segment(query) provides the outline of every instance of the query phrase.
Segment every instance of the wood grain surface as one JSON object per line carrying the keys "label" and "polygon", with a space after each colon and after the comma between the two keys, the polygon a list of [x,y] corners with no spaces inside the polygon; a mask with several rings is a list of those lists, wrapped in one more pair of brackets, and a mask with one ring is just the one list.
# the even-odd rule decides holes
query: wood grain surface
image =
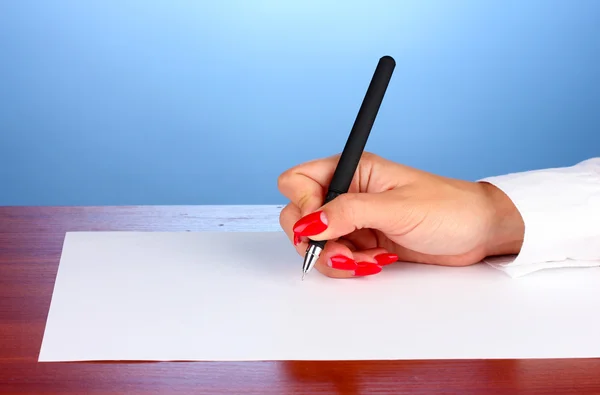
{"label": "wood grain surface", "polygon": [[0,392],[15,394],[61,393],[80,394],[194,393],[199,394],[445,394],[600,394],[600,359],[554,360],[477,360],[455,361],[257,362],[232,363],[180,362],[131,362],[41,363],[37,361],[65,232],[85,230],[188,231],[279,230],[278,215],[281,206],[182,206],[170,207],[143,206],[139,207],[0,207]]}

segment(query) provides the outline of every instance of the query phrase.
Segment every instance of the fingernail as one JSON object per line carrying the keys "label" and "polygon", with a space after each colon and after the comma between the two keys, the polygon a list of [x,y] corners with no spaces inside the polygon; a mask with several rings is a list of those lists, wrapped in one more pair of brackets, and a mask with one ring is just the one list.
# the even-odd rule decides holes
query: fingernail
{"label": "fingernail", "polygon": [[294,225],[293,229],[294,233],[300,236],[311,236],[316,235],[324,231],[327,227],[327,220],[325,215],[323,211],[319,211],[310,214],[302,218]]}
{"label": "fingernail", "polygon": [[357,265],[356,269],[354,271],[354,275],[357,276],[364,276],[376,274],[382,271],[382,269],[378,264],[367,262],[358,262]]}
{"label": "fingernail", "polygon": [[294,245],[296,246],[304,242],[308,242],[309,241],[308,237],[304,236],[301,236],[297,234],[294,234]]}
{"label": "fingernail", "polygon": [[398,255],[390,253],[381,253],[383,254],[376,255],[374,258],[380,266],[382,266],[390,264],[396,262],[398,259]]}
{"label": "fingernail", "polygon": [[348,257],[341,255],[335,255],[328,259],[327,265],[335,269],[346,270],[353,270],[357,268],[356,262],[352,259]]}

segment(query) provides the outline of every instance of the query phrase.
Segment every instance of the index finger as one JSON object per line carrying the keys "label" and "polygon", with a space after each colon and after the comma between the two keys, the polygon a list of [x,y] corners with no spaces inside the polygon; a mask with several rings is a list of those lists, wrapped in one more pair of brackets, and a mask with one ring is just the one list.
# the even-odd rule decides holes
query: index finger
{"label": "index finger", "polygon": [[328,186],[333,176],[340,155],[335,155],[328,158],[313,160],[294,167],[281,174],[278,179],[278,188],[280,192],[301,210],[302,216],[319,208],[323,203]]}

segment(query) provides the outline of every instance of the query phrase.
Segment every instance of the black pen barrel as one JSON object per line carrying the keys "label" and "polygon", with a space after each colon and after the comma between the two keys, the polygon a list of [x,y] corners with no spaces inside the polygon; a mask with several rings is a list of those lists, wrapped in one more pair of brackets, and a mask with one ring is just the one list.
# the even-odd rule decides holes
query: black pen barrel
{"label": "black pen barrel", "polygon": [[395,67],[395,62],[393,58],[389,56],[385,56],[380,58],[356,118],[329,187],[328,201],[332,199],[339,194],[346,193],[349,188],[368,139],[370,133]]}

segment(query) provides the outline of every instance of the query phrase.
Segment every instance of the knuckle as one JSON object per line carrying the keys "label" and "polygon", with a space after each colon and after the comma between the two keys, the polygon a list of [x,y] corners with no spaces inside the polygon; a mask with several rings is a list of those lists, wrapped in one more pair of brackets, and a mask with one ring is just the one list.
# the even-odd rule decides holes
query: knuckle
{"label": "knuckle", "polygon": [[287,185],[289,180],[292,176],[292,171],[290,170],[286,170],[278,176],[277,183],[278,189],[280,190]]}
{"label": "knuckle", "polygon": [[376,155],[369,151],[365,151],[362,153],[361,160],[365,160],[370,161],[374,159]]}
{"label": "knuckle", "polygon": [[367,165],[371,166],[376,163],[381,161],[382,159],[383,158],[371,152],[366,151],[362,154],[361,158],[361,162]]}
{"label": "knuckle", "polygon": [[277,181],[278,188],[281,190],[286,189],[284,188],[291,189],[289,187],[298,181],[298,176],[300,175],[298,167],[293,167],[284,171],[278,176]]}

